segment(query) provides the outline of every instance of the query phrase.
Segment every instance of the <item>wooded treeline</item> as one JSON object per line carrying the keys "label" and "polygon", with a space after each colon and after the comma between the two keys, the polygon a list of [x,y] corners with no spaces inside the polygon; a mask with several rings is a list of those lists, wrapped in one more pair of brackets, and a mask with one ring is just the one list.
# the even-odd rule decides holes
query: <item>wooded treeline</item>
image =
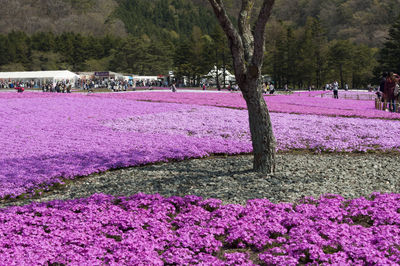
{"label": "wooded treeline", "polygon": [[342,88],[346,82],[352,88],[361,88],[372,82],[374,77],[374,70],[377,66],[377,55],[378,49],[369,47],[364,44],[356,44],[348,40],[333,40],[329,41],[327,31],[323,26],[320,20],[309,17],[304,27],[293,28],[291,25],[280,22],[271,23],[268,27],[268,38],[266,48],[266,56],[264,66],[264,73],[270,73],[278,88],[286,84],[292,88],[303,88],[311,86],[315,88],[321,88],[326,83],[331,83],[337,79]]}
{"label": "wooded treeline", "polygon": [[[69,0],[49,1],[17,0],[13,1],[3,0],[4,3],[9,2],[1,12],[0,23],[3,34],[0,34],[0,71],[66,69],[76,71],[96,71],[107,70],[144,75],[166,74],[173,69],[178,77],[187,76],[195,83],[215,65],[231,70],[230,52],[227,46],[225,36],[219,27],[206,1],[196,0],[98,0]],[[305,0],[299,1],[277,0],[273,15],[268,26],[265,61],[263,73],[271,76],[279,88],[286,84],[292,87],[320,87],[335,79],[352,87],[358,88],[374,81],[381,71],[399,70],[400,66],[396,66],[398,55],[395,41],[386,40],[388,29],[398,15],[397,0],[372,1],[350,0]],[[233,15],[236,11],[236,0],[232,0],[229,10]],[[17,21],[9,20],[9,16],[22,18]],[[71,25],[70,32],[65,32],[69,27],[63,27],[64,23]],[[397,33],[392,29],[390,39]],[[46,30],[46,24],[53,25]],[[32,30],[34,25],[39,31]],[[50,19],[53,23],[44,23]]]}
{"label": "wooded treeline", "polygon": [[58,35],[51,33],[38,32],[29,36],[23,32],[11,32],[6,35],[0,35],[0,71],[24,71],[47,70],[68,69],[74,71],[113,71],[143,75],[153,75],[166,74],[173,69],[178,78],[185,76],[191,77],[195,85],[200,82],[200,77],[207,73],[215,65],[222,67],[223,63],[229,68],[230,54],[221,29],[216,25],[213,32],[209,35],[203,34],[200,28],[194,27],[191,35],[184,38],[161,41],[152,40],[146,36],[139,38],[129,35],[125,38],[108,35],[102,37],[88,36],[77,33],[65,33]]}
{"label": "wooded treeline", "polygon": [[[101,71],[110,70],[125,73],[132,73],[142,75],[153,75],[166,74],[172,69],[178,77],[186,76],[191,78],[193,85],[199,84],[201,76],[206,75],[214,65],[221,69],[225,67],[231,71],[231,63],[230,52],[224,35],[220,27],[216,25],[210,35],[206,34],[198,27],[193,27],[192,33],[188,37],[161,41],[153,40],[147,37],[138,38],[131,35],[125,38],[111,36],[97,37],[73,33],[65,33],[58,35],[50,33],[36,33],[30,36],[22,32],[12,32],[6,35],[0,35],[0,70],[5,71],[40,70],[69,69],[75,71]],[[318,20],[310,18],[306,26],[302,28],[295,29],[282,23],[272,24],[268,27],[269,34],[263,73],[269,74],[279,87],[287,84],[291,87],[320,87],[325,83],[337,79],[347,83],[352,87],[363,87],[373,79],[373,71],[377,64],[377,49],[370,48],[365,45],[357,45],[347,41],[328,41],[324,30]]]}

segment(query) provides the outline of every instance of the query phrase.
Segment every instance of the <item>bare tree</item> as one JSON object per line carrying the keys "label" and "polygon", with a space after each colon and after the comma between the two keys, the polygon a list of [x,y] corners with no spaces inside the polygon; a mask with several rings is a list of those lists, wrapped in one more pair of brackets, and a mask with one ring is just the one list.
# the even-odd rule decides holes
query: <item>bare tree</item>
{"label": "bare tree", "polygon": [[227,36],[233,59],[233,63],[236,80],[241,90],[247,105],[249,117],[249,121],[254,157],[253,166],[255,171],[266,173],[273,173],[275,170],[275,163],[276,141],[273,132],[269,113],[262,92],[262,82],[261,71],[265,47],[265,32],[266,24],[269,19],[275,0],[263,0],[258,16],[254,24],[250,23],[256,0],[241,0],[242,3],[238,18],[238,25],[237,30],[228,16],[223,0],[207,0],[209,1],[220,24]]}

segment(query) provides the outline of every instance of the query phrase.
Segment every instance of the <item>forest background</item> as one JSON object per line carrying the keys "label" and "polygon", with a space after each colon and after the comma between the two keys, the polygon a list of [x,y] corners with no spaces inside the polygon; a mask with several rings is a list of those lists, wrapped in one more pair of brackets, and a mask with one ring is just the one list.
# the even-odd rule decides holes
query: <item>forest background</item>
{"label": "forest background", "polygon": [[[202,77],[215,65],[219,68],[231,69],[230,53],[225,36],[206,0],[0,0],[0,71],[19,71],[68,69],[74,71],[113,71],[141,75],[163,75],[173,70],[177,77],[189,76],[194,86],[199,84]],[[321,87],[326,83],[337,79],[353,88],[362,88],[371,83],[376,84],[382,71],[400,71],[400,0],[276,0],[273,15],[267,27],[266,53],[263,73],[270,75],[278,87],[288,84],[290,88]],[[240,0],[226,0],[228,9],[233,19],[238,11]]]}

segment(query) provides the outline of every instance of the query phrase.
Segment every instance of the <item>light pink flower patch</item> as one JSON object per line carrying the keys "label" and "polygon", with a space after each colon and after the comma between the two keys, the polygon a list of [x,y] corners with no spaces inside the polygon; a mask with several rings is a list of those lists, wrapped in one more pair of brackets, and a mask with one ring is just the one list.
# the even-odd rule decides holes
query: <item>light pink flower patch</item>
{"label": "light pink flower patch", "polygon": [[[231,154],[248,153],[252,151],[248,122],[248,115],[246,110],[189,104],[144,102],[131,99],[133,94],[93,94],[89,96],[78,94],[69,95],[38,93],[0,93],[0,186],[0,197],[15,196],[60,182],[60,178],[72,178],[114,168],[133,166],[156,162],[208,156],[212,154]],[[334,152],[363,152],[371,150],[380,150],[384,151],[399,150],[400,128],[400,121],[390,120],[333,117],[313,115],[299,115],[283,113],[271,113],[271,118],[277,142],[277,150],[282,151],[294,149],[304,149],[319,152],[323,151]],[[196,95],[207,95],[202,92]]]}

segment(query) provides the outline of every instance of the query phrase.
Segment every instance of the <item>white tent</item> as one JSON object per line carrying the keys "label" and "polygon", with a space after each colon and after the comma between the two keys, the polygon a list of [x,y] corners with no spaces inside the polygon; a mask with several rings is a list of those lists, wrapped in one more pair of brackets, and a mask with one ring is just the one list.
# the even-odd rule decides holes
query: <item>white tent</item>
{"label": "white tent", "polygon": [[[204,77],[206,77],[214,81],[215,83],[215,79],[217,74],[217,68],[215,65],[214,68],[210,70],[210,72]],[[235,80],[235,76],[229,72],[229,71],[225,69],[225,80],[229,82],[229,81],[233,81]],[[223,75],[224,71],[223,69],[219,69],[218,72],[218,79],[221,81],[223,79]]]}
{"label": "white tent", "polygon": [[31,80],[41,80],[39,81],[48,80],[52,80],[53,82],[58,81],[66,80],[75,81],[80,77],[76,74],[67,70],[62,70],[60,71],[40,71],[18,72],[0,72],[0,80],[26,81]]}
{"label": "white tent", "polygon": [[137,76],[133,75],[132,78],[135,80],[146,80],[153,81],[158,79],[158,76]]}

